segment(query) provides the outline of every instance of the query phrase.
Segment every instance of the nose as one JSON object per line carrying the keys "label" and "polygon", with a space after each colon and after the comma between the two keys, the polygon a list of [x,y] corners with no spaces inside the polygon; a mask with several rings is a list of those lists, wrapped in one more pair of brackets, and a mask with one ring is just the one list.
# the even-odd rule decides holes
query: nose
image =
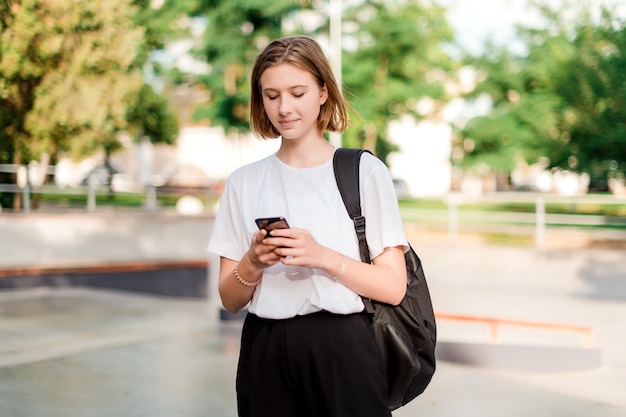
{"label": "nose", "polygon": [[289,114],[291,112],[292,104],[290,99],[288,95],[281,95],[278,109],[280,114],[283,115]]}

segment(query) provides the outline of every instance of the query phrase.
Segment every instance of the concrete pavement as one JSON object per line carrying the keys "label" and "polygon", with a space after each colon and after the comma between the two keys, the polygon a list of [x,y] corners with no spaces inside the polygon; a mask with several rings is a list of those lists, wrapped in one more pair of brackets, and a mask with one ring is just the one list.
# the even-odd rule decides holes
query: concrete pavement
{"label": "concrete pavement", "polygon": [[[234,386],[240,323],[217,321],[216,305],[208,301],[184,300],[85,288],[39,288],[0,292],[0,417],[149,416],[153,417],[236,416]],[[465,243],[419,242],[414,246],[423,260],[436,311],[443,312],[592,326],[596,344],[602,351],[602,365],[597,368],[564,372],[530,372],[476,367],[442,361],[428,390],[411,404],[394,412],[394,416],[587,416],[614,417],[626,415],[626,357],[623,352],[626,341],[626,264],[623,250],[555,249],[540,251],[530,248],[485,246]],[[136,259],[195,259],[203,255],[211,225],[208,218],[101,216],[19,218],[0,216],[0,266],[103,262]],[[547,331],[510,329],[501,333],[501,344],[581,346],[580,336]],[[439,340],[463,342],[487,341],[489,332],[485,326],[439,321]]]}

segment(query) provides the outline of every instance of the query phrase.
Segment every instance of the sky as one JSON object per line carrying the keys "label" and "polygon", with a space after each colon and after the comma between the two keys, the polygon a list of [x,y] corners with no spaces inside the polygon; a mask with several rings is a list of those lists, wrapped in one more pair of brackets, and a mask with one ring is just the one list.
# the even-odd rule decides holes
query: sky
{"label": "sky", "polygon": [[[526,25],[538,25],[538,17],[528,5],[529,0],[435,0],[440,4],[448,7],[448,20],[456,33],[456,40],[465,48],[474,54],[479,52],[487,39],[493,37],[496,42],[503,44],[508,44],[515,48],[514,33],[515,24],[522,23]],[[626,18],[626,0],[577,0],[577,5],[587,2],[593,7],[601,5],[619,5],[618,15]],[[561,6],[565,0],[544,0],[544,2],[555,7]],[[563,16],[567,17],[571,10],[563,9]]]}

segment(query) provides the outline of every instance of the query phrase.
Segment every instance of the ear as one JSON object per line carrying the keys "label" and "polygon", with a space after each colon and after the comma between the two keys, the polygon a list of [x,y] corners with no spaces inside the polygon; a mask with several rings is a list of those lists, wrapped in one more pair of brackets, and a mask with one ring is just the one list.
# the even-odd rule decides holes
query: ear
{"label": "ear", "polygon": [[320,92],[320,106],[322,106],[327,101],[328,97],[328,89],[326,85],[327,84],[324,84],[321,89]]}

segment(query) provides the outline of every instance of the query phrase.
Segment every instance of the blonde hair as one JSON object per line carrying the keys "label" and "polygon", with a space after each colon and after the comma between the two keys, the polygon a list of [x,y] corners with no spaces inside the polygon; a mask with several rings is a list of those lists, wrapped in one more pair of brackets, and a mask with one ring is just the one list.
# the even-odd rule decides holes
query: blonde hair
{"label": "blonde hair", "polygon": [[255,135],[265,139],[278,137],[280,134],[272,124],[265,111],[261,90],[260,79],[266,69],[282,64],[290,64],[309,72],[313,75],[320,88],[326,86],[328,93],[328,97],[326,101],[321,107],[318,119],[318,127],[321,133],[327,131],[342,133],[350,123],[347,117],[347,111],[350,107],[344,99],[338,86],[330,66],[323,51],[317,42],[307,36],[292,36],[274,40],[257,56],[251,75],[250,124],[252,131]]}

